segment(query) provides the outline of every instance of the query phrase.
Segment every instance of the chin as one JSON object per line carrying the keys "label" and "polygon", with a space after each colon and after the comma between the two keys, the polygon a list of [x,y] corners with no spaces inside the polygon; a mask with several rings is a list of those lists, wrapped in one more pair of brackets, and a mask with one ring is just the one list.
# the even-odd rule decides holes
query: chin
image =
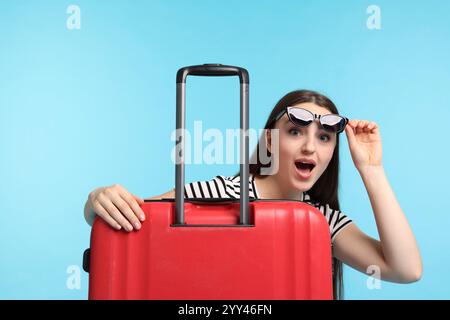
{"label": "chin", "polygon": [[307,181],[302,181],[298,179],[294,176],[292,186],[300,192],[305,192],[310,190],[313,186],[315,182],[315,181],[312,176],[311,179]]}

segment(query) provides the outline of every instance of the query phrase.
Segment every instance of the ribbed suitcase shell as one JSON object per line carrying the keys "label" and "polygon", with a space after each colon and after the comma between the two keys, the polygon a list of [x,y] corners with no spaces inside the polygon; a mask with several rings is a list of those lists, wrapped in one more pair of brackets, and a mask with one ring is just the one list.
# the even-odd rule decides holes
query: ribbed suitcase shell
{"label": "ribbed suitcase shell", "polygon": [[112,229],[102,219],[96,219],[92,230],[91,241],[89,287],[89,299],[222,299],[226,300],[247,299],[267,300],[276,299],[332,299],[331,243],[328,223],[321,212],[308,204],[292,201],[255,200],[250,202],[249,213],[252,227],[235,226],[239,221],[239,202],[212,204],[185,201],[186,224],[198,224],[198,226],[173,227],[174,201],[147,201],[141,206],[147,217],[140,230],[129,233]]}

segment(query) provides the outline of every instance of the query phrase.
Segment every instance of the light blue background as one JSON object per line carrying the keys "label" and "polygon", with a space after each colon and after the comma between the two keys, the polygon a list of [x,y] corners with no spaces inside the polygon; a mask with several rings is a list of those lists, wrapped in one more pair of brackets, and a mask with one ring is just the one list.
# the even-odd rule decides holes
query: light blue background
{"label": "light blue background", "polygon": [[[169,157],[174,144],[170,135],[175,126],[175,73],[182,66],[214,62],[242,66],[250,70],[250,127],[261,128],[277,100],[291,90],[302,88],[317,90],[329,96],[337,105],[340,112],[350,118],[377,121],[383,140],[383,163],[393,189],[417,237],[424,263],[424,273],[421,282],[406,285],[383,282],[381,290],[368,290],[366,276],[349,268],[345,269],[346,299],[450,299],[449,251],[448,168],[449,155],[450,1],[237,1],[29,1],[9,0],[0,3],[0,235],[0,299],[86,299],[88,286],[87,274],[82,271],[81,290],[69,290],[66,285],[68,266],[81,264],[83,250],[89,246],[90,227],[84,221],[83,208],[89,192],[96,187],[119,183],[143,198],[163,193],[174,186],[174,167]],[[236,78],[209,79],[190,77],[188,84],[188,129],[195,120],[203,120],[203,128],[238,128],[238,82]],[[377,230],[367,193],[351,159],[346,139],[342,134],[340,197],[341,207],[369,236],[377,237]],[[187,166],[187,181],[209,179],[217,174],[234,174],[238,166]],[[66,28],[67,8],[71,3],[81,7],[81,30],[70,30]],[[368,30],[366,8],[372,4],[381,7],[382,30]]]}

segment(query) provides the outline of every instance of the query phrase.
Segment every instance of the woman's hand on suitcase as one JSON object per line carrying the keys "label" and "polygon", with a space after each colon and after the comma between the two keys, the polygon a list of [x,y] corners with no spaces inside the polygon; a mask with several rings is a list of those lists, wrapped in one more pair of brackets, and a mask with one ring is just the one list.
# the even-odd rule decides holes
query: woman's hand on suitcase
{"label": "woman's hand on suitcase", "polygon": [[109,224],[109,225],[118,230],[123,228],[127,231],[138,230],[141,228],[141,221],[145,221],[145,214],[139,205],[145,202],[137,196],[130,193],[123,186],[116,184],[111,186],[97,188],[89,194],[89,200],[95,213]]}

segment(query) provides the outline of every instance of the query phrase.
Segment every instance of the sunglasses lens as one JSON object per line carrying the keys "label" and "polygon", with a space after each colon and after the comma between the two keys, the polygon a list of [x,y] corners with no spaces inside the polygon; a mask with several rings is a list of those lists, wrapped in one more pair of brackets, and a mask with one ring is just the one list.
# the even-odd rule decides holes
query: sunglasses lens
{"label": "sunglasses lens", "polygon": [[346,120],[342,117],[337,115],[325,115],[321,117],[321,123],[325,130],[332,132],[336,132],[337,133],[342,132],[346,124]]}
{"label": "sunglasses lens", "polygon": [[314,119],[314,117],[311,113],[306,110],[299,108],[289,108],[288,111],[291,121],[295,123],[296,125],[301,126],[306,126],[310,124]]}

